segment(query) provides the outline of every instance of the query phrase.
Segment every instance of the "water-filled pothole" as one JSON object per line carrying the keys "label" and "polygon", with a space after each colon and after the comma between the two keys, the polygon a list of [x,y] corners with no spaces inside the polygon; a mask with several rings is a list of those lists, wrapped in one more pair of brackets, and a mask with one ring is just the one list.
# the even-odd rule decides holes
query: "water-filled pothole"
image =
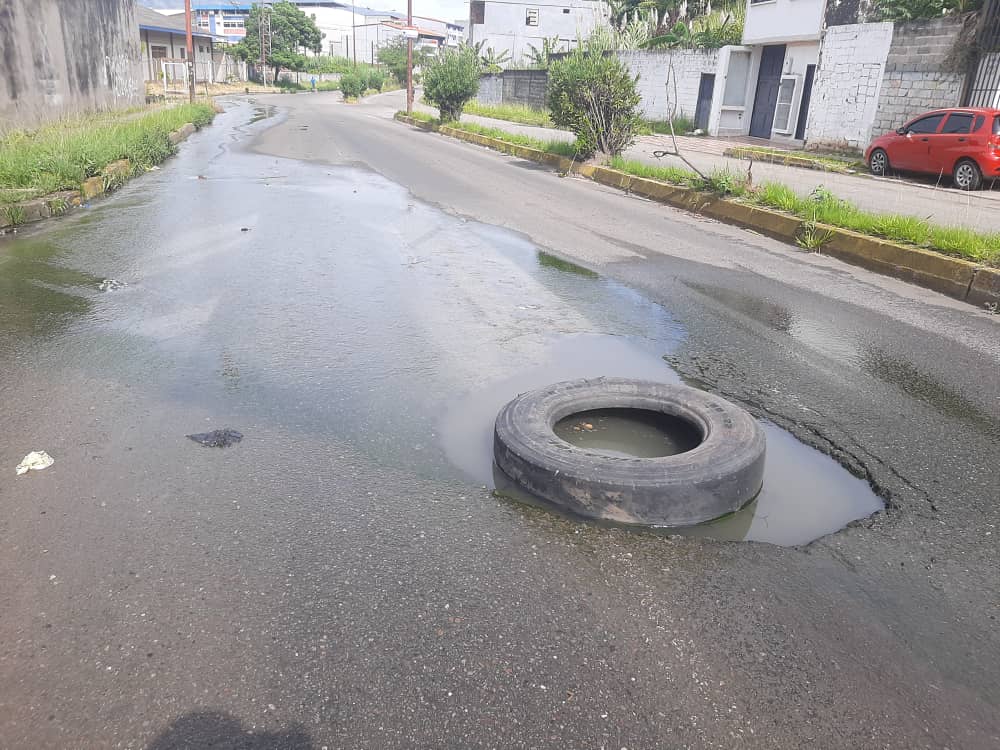
{"label": "water-filled pothole", "polygon": [[558,437],[576,447],[612,456],[630,458],[656,458],[684,453],[696,447],[702,440],[700,430],[692,423],[671,415],[644,409],[604,408],[567,415],[554,425],[553,430]]}

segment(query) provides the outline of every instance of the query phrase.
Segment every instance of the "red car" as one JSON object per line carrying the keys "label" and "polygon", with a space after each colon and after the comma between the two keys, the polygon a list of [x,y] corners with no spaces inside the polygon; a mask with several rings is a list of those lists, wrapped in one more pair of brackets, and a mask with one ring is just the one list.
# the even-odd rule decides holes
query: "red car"
{"label": "red car", "polygon": [[956,108],[927,112],[915,118],[892,133],[875,138],[866,151],[865,159],[872,173],[878,175],[888,174],[891,169],[951,176],[955,187],[965,190],[978,190],[984,179],[991,181],[1000,179],[1000,109],[984,108]]}

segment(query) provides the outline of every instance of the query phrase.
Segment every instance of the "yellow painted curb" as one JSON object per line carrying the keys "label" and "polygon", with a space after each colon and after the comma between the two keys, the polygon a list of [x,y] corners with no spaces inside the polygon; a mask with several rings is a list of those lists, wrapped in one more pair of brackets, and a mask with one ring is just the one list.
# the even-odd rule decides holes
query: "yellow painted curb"
{"label": "yellow painted curb", "polygon": [[[723,222],[751,229],[779,240],[795,245],[803,230],[803,220],[791,215],[656,180],[634,176],[608,167],[576,163],[554,154],[447,126],[440,127],[397,114],[396,119],[426,130],[438,130],[443,134],[523,158],[556,166],[563,171],[571,171],[600,183],[659,202],[708,216]],[[856,265],[938,291],[951,297],[978,305],[1000,303],[1000,269],[989,268],[969,261],[864,235],[845,229],[819,224],[817,228],[830,232],[831,240],[823,246],[822,252]]]}

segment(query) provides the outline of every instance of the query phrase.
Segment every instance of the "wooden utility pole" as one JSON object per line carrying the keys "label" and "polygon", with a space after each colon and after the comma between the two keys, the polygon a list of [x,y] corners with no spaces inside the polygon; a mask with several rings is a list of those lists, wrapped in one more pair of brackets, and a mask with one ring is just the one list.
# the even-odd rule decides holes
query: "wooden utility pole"
{"label": "wooden utility pole", "polygon": [[413,100],[414,96],[413,87],[413,39],[410,35],[413,24],[412,15],[412,0],[408,0],[407,23],[408,30],[407,39],[407,92],[406,96],[407,106],[407,114],[412,115]]}
{"label": "wooden utility pole", "polygon": [[357,66],[357,47],[356,28],[355,7],[352,3],[352,42],[353,64],[356,69]]}
{"label": "wooden utility pole", "polygon": [[189,98],[190,102],[194,102],[195,96],[195,69],[194,50],[192,30],[192,13],[190,0],[185,0],[186,49],[188,81],[189,85]]}

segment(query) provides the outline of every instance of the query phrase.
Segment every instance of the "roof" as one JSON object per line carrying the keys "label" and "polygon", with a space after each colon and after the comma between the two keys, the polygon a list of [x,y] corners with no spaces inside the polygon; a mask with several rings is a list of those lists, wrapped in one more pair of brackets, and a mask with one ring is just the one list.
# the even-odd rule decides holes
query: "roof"
{"label": "roof", "polygon": [[[139,28],[149,30],[178,34],[186,34],[186,26],[184,16],[166,16],[154,10],[136,4],[135,11]],[[198,30],[197,26],[192,26],[192,36],[205,39],[212,39],[214,35]]]}
{"label": "roof", "polygon": [[[436,38],[441,39],[446,39],[446,34],[444,33],[432,30],[416,27],[419,36]],[[384,22],[384,25],[393,28],[401,30],[406,28],[405,23],[395,22]]]}
{"label": "roof", "polygon": [[[400,13],[393,11],[382,11],[366,7],[354,6],[347,3],[330,0],[289,0],[295,4],[307,7],[312,6],[324,6],[342,8],[346,10],[353,10],[357,15],[366,16],[383,16],[402,17]],[[247,12],[255,5],[261,4],[261,0],[253,2],[230,2],[226,0],[218,0],[214,2],[200,2],[192,4],[193,10],[206,10],[231,11],[238,10]]]}

